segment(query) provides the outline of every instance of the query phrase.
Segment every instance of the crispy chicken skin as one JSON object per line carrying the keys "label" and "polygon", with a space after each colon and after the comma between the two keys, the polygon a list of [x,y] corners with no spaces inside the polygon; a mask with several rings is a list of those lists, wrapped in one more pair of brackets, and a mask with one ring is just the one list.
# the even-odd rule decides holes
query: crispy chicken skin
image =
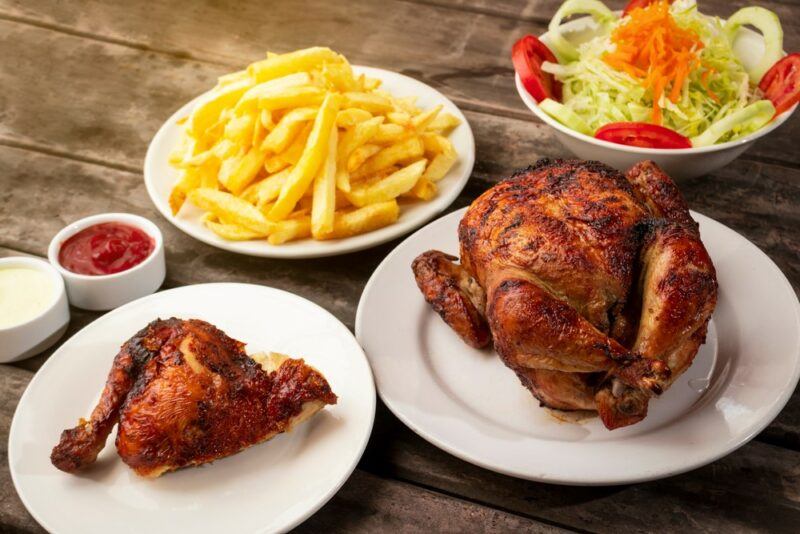
{"label": "crispy chicken skin", "polygon": [[229,337],[211,324],[198,320],[172,319],[154,321],[124,344],[115,358],[100,400],[87,421],[82,419],[75,428],[65,430],[51,454],[51,462],[62,471],[75,472],[93,463],[115,424],[120,422],[116,445],[120,457],[139,475],[153,477],[174,469],[209,462],[232,454],[290,429],[293,424],[337,400],[324,377],[301,360],[286,359],[270,373],[244,352],[244,344]]}
{"label": "crispy chicken skin", "polygon": [[[661,393],[689,366],[703,341],[717,297],[716,274],[685,202],[672,180],[652,162],[641,162],[624,175],[600,163],[544,159],[491,188],[473,202],[459,224],[460,262],[437,251],[428,251],[419,256],[412,266],[418,284],[426,299],[455,331],[472,346],[481,347],[490,342],[475,334],[485,322],[500,358],[543,405],[562,410],[597,410],[604,424],[611,429],[632,424],[645,418],[650,397]],[[485,293],[485,303],[474,300]],[[482,292],[466,290],[477,285]]]}

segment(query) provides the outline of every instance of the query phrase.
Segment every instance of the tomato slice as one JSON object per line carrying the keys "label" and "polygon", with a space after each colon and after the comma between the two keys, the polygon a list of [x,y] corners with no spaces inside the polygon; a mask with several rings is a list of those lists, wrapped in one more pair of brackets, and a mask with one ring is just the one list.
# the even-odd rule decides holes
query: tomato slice
{"label": "tomato slice", "polygon": [[776,109],[776,116],[787,110],[800,101],[800,53],[793,53],[786,56],[774,64],[764,75],[759,83],[759,87],[767,99],[771,101]]}
{"label": "tomato slice", "polygon": [[[622,15],[625,16],[629,14],[633,9],[640,8],[644,8],[658,0],[630,0],[624,9]],[[669,0],[670,5],[673,0]]]}
{"label": "tomato slice", "polygon": [[605,125],[597,130],[595,134],[596,138],[618,144],[648,148],[661,148],[670,149],[691,148],[691,141],[686,137],[668,128],[653,124],[633,122],[619,122]]}
{"label": "tomato slice", "polygon": [[547,46],[536,37],[532,35],[526,35],[517,41],[512,48],[512,61],[515,69],[528,93],[539,103],[546,98],[551,98],[557,101],[561,100],[562,84],[551,74],[546,73],[541,70],[542,63],[546,61],[554,63],[558,63],[557,59]]}

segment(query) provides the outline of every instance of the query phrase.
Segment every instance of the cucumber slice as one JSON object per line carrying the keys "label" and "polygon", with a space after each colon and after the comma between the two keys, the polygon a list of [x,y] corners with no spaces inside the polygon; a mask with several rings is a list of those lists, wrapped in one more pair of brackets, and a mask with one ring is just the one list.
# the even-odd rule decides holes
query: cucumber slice
{"label": "cucumber slice", "polygon": [[775,113],[775,108],[771,101],[767,100],[760,100],[721,119],[715,122],[701,134],[691,139],[693,147],[709,146],[714,144],[719,139],[735,127],[740,126],[749,132],[755,131],[762,127],[770,121]]}
{"label": "cucumber slice", "polygon": [[562,35],[560,28],[562,20],[572,15],[579,14],[588,14],[599,23],[607,23],[616,20],[617,16],[599,0],[567,0],[559,8],[548,25],[548,36],[549,46],[562,64],[579,59],[577,48]]}
{"label": "cucumber slice", "polygon": [[548,98],[538,104],[543,111],[569,128],[585,135],[591,135],[591,131],[587,124],[571,109],[558,102]]}
{"label": "cucumber slice", "polygon": [[783,56],[783,31],[778,16],[771,11],[761,7],[752,6],[741,9],[732,15],[725,23],[724,30],[732,46],[739,29],[744,25],[749,24],[758,29],[763,35],[765,47],[763,56],[756,65],[746,69],[752,84],[758,84],[764,74],[773,65]]}

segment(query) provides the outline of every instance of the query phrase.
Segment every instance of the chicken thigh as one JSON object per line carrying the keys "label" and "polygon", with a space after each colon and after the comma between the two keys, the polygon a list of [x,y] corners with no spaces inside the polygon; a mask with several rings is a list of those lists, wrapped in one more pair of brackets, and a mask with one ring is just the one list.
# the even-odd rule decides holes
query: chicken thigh
{"label": "chicken thigh", "polygon": [[208,322],[182,319],[155,320],[124,344],[114,361],[99,402],[88,421],[82,419],[76,427],[64,431],[51,456],[52,463],[63,471],[74,472],[92,464],[103,447],[114,425],[119,422],[116,446],[120,456],[139,476],[154,477],[178,468],[205,463],[227,456],[286,431],[337,399],[323,376],[300,360],[274,354],[260,363],[243,352],[244,344],[229,337]]}
{"label": "chicken thigh", "polygon": [[543,405],[560,410],[597,410],[604,424],[611,429],[632,424],[645,418],[650,397],[662,393],[691,363],[705,337],[707,325],[716,304],[717,286],[714,268],[685,203],[674,183],[653,162],[642,162],[623,175],[599,162],[544,160],[489,189],[472,204],[459,224],[460,263],[436,250],[421,254],[411,266],[425,299],[470,346],[481,347],[493,342],[498,354]]}

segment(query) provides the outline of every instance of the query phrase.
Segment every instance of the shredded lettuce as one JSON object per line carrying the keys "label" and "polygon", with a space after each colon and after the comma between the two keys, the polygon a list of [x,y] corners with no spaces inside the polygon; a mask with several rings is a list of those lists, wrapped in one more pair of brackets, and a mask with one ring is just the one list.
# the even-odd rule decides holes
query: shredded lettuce
{"label": "shredded lettuce", "polygon": [[[761,104],[757,109],[760,113],[737,113],[762,99],[756,84],[734,52],[730,35],[731,31],[718,17],[703,15],[698,10],[695,0],[678,0],[669,7],[677,25],[695,31],[704,45],[699,55],[703,66],[692,70],[682,88],[680,99],[674,103],[664,95],[658,103],[662,110],[662,125],[690,138],[707,143],[711,136],[715,138],[711,143],[725,142],[749,133],[769,122],[763,120],[765,105]],[[611,30],[625,18],[615,21],[601,20],[595,37],[576,46],[577,59],[557,64],[546,62],[541,66],[543,70],[554,75],[563,85],[563,114],[555,107],[547,112],[567,125],[576,124],[577,118],[589,133],[606,124],[624,121],[651,122],[653,103],[651,91],[643,88],[640,81],[621,71],[615,69],[603,61],[603,54],[614,46],[611,41]],[[720,133],[720,129],[713,130],[711,134],[700,137],[713,125],[732,116],[725,124],[730,126]],[[565,37],[559,33],[558,37],[563,41]],[[739,121],[731,126],[731,120]]]}

